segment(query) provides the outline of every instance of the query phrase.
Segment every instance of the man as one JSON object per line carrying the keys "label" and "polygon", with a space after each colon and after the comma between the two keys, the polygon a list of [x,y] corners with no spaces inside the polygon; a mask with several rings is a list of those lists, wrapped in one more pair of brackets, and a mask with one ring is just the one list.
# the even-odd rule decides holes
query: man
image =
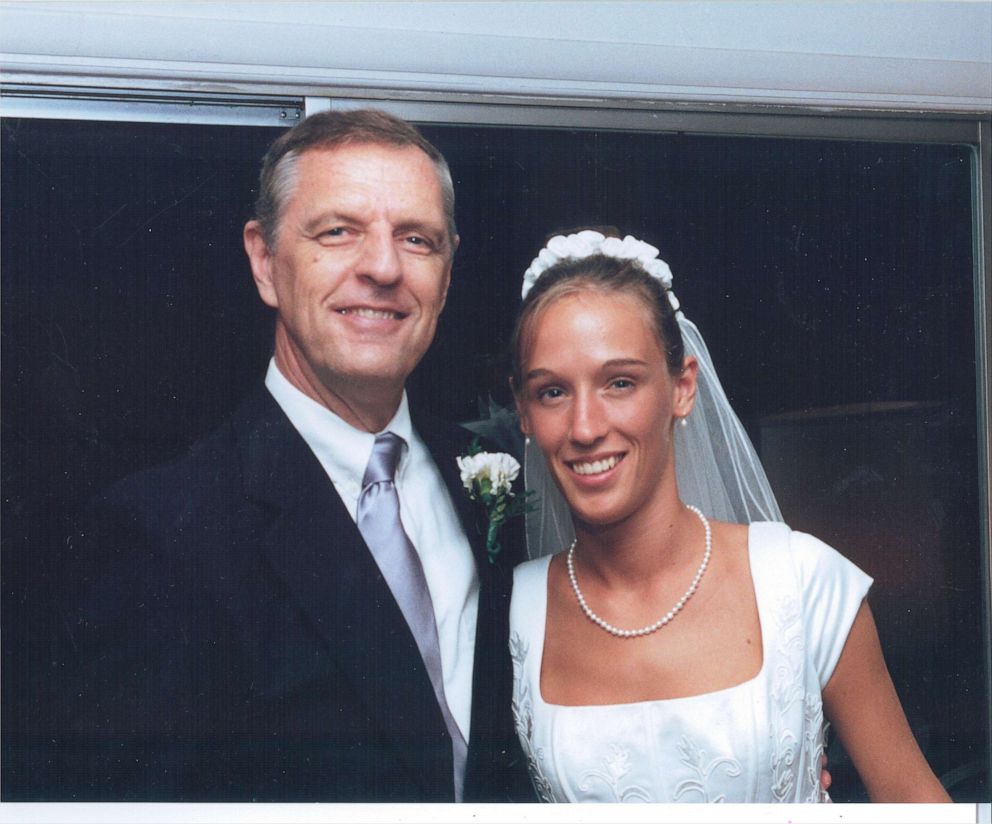
{"label": "man", "polygon": [[244,242],[260,297],[276,311],[274,356],[264,382],[224,425],[176,462],[125,480],[97,501],[81,543],[82,605],[70,623],[73,662],[67,677],[73,695],[63,780],[69,798],[110,800],[427,801],[533,800],[512,725],[506,609],[519,540],[504,535],[504,554],[489,564],[472,504],[461,489],[456,459],[468,446],[468,433],[411,416],[403,386],[431,342],[444,304],[456,245],[451,177],[442,155],[410,125],[380,111],[315,114],[278,139],[264,159],[256,218],[244,227]]}

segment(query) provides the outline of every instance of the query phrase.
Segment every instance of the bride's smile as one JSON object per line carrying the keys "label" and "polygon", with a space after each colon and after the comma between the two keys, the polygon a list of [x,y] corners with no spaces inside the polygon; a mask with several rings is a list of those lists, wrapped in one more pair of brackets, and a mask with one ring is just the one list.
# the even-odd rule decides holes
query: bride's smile
{"label": "bride's smile", "polygon": [[624,454],[616,454],[601,458],[586,458],[571,462],[566,462],[573,472],[582,476],[598,476],[608,472],[618,465],[624,458]]}

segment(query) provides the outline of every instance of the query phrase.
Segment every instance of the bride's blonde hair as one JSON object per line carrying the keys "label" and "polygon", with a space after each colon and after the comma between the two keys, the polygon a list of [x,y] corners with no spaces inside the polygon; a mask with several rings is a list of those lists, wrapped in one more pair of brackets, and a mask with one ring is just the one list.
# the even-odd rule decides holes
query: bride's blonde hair
{"label": "bride's blonde hair", "polygon": [[[545,270],[529,291],[520,308],[511,340],[511,379],[515,392],[523,386],[523,364],[532,339],[534,327],[541,315],[550,305],[567,296],[588,290],[608,294],[614,293],[633,297],[644,307],[665,356],[669,372],[674,375],[682,374],[685,353],[682,333],[666,287],[657,279],[651,276],[636,259],[623,259],[597,253],[581,258],[564,258]],[[600,227],[582,227],[592,229],[610,237],[621,237],[617,229]],[[569,234],[583,230],[577,229],[556,234]]]}

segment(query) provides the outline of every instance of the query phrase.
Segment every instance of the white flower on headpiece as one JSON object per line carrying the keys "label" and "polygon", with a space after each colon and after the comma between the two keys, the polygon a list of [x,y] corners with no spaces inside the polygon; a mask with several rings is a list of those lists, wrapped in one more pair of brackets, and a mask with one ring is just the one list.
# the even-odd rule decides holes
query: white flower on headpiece
{"label": "white flower on headpiece", "polygon": [[[596,254],[626,260],[636,260],[652,278],[658,279],[667,291],[671,289],[673,278],[670,268],[666,262],[658,257],[659,249],[630,235],[624,238],[606,237],[595,230],[585,230],[568,236],[558,235],[551,238],[525,272],[522,287],[522,298],[525,298],[540,276],[548,269],[563,259],[581,259]],[[679,310],[679,303],[673,292],[668,291],[669,300],[674,310]]]}
{"label": "white flower on headpiece", "polygon": [[587,230],[567,236],[556,235],[547,243],[547,248],[560,258],[570,257],[575,258],[582,258],[590,256],[600,250],[602,243],[605,239],[601,233],[591,230]]}

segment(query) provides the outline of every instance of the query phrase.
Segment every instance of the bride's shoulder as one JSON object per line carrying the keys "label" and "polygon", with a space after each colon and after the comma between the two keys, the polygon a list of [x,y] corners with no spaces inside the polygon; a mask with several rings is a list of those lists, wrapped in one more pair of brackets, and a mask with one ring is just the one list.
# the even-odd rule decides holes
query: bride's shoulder
{"label": "bride's shoulder", "polygon": [[513,578],[513,593],[515,597],[520,596],[529,602],[538,603],[546,600],[549,583],[549,573],[551,562],[555,555],[548,555],[523,562],[515,567]]}
{"label": "bride's shoulder", "polygon": [[530,637],[536,620],[540,615],[543,627],[543,617],[547,602],[548,565],[552,555],[523,562],[514,568],[510,612],[510,621],[511,629],[524,637]]}
{"label": "bride's shoulder", "polygon": [[546,581],[548,566],[553,555],[548,555],[520,563],[514,569],[514,587],[525,585],[540,581],[541,582]]}
{"label": "bride's shoulder", "polygon": [[767,568],[774,568],[779,572],[785,569],[791,569],[797,573],[804,586],[808,583],[820,579],[846,578],[856,567],[837,550],[817,537],[791,528],[782,522],[757,522],[750,525],[748,535],[751,562],[759,562]]}
{"label": "bride's shoulder", "polygon": [[718,521],[711,521],[712,535],[712,542],[714,549],[721,548],[739,554],[747,551],[749,536],[749,525]]}

